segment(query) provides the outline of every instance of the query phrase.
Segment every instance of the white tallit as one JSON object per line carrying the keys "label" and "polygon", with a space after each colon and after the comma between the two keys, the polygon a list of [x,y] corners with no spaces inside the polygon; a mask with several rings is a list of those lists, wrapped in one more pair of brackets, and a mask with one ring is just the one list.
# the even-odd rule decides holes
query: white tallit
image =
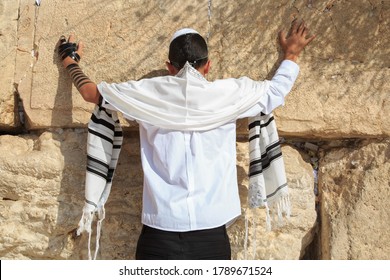
{"label": "white tallit", "polygon": [[102,82],[97,86],[106,101],[117,110],[123,113],[127,118],[139,120],[165,129],[187,131],[209,130],[220,126],[236,119],[241,114],[245,112],[260,100],[261,94],[265,94],[269,85],[267,80],[261,83],[247,83],[248,78],[217,80],[213,82],[207,82],[202,75],[187,62],[176,76],[167,76],[128,82],[117,84],[109,84]]}

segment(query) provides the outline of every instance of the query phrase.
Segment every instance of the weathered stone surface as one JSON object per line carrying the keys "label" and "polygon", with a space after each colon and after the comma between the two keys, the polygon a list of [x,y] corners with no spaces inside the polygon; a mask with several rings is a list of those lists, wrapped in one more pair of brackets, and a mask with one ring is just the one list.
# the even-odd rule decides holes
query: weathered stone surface
{"label": "weathered stone surface", "polygon": [[[35,24],[34,32],[27,35],[28,44],[35,46],[35,51],[39,54],[33,68],[32,82],[20,91],[25,103],[25,107],[29,120],[28,124],[29,128],[83,126],[89,119],[92,106],[83,101],[60,63],[55,52],[55,46],[60,36],[74,33],[77,39],[81,39],[85,42],[86,48],[81,64],[87,75],[93,80],[98,82],[104,80],[110,82],[117,82],[165,73],[165,66],[168,45],[173,32],[182,26],[190,26],[204,31],[207,27],[207,17],[198,17],[199,13],[207,15],[207,5],[202,6],[199,1],[124,1],[95,2],[97,1],[71,1],[65,2],[58,0],[44,2],[34,13],[22,13],[20,21],[25,22],[31,22]],[[31,1],[22,1],[21,7],[22,11],[33,9]]]}
{"label": "weathered stone surface", "polygon": [[[82,158],[79,157],[81,150],[75,147],[68,151],[67,155],[74,157],[73,164],[67,162],[65,171],[65,159],[61,152],[61,142],[60,135],[56,135],[46,132],[39,137],[29,136],[24,137],[8,136],[2,136],[0,140],[1,151],[0,160],[0,195],[2,199],[1,204],[1,230],[0,253],[4,258],[19,259],[39,259],[54,258],[58,254],[59,259],[61,252],[61,247],[54,248],[56,252],[50,252],[53,237],[69,232],[69,227],[74,226],[74,219],[78,214],[79,210],[76,204],[81,202],[79,195],[82,191],[78,179],[82,178]],[[72,145],[72,139],[63,135],[69,141],[63,145]],[[72,138],[79,138],[83,135],[73,134]],[[71,177],[68,171],[74,168]],[[68,184],[72,182],[78,184]],[[58,211],[63,208],[62,212]]]}
{"label": "weathered stone surface", "polygon": [[247,75],[252,78],[264,79],[275,70],[275,63],[278,59],[277,42],[277,32],[283,27],[287,29],[290,20],[296,17],[305,19],[311,30],[317,37],[303,53],[299,61],[301,73],[293,90],[286,100],[286,105],[275,112],[281,136],[333,138],[374,136],[390,135],[390,121],[388,117],[390,106],[390,54],[388,46],[390,42],[390,1],[337,1],[321,0],[319,1],[238,1],[213,1],[212,29],[210,38],[214,78],[220,75],[224,77]]}
{"label": "weathered stone surface", "polygon": [[[268,232],[265,228],[265,209],[257,209],[254,211],[247,209],[247,191],[248,183],[247,174],[249,162],[248,155],[248,148],[246,142],[237,142],[237,160],[238,176],[243,214],[229,229],[234,259],[245,259],[245,253],[249,259],[254,258],[254,248],[256,251],[255,259],[288,260],[296,260],[302,258],[309,243],[313,240],[317,214],[315,210],[314,179],[313,170],[310,164],[304,161],[298,151],[289,146],[282,147],[286,169],[292,206],[292,213],[291,218],[287,221],[283,227],[278,228],[275,222],[273,222],[274,230]],[[245,217],[247,217],[249,224],[248,230],[249,236],[247,253],[244,249],[245,231]]]}
{"label": "weathered stone surface", "polygon": [[388,205],[388,200],[390,193],[390,140],[375,142],[366,141],[356,147],[336,149],[326,153],[320,164],[319,185],[321,197],[321,227],[322,259],[339,259],[343,260],[352,259],[383,259],[388,260],[390,256],[390,229],[388,221],[390,220],[390,211]]}
{"label": "weathered stone surface", "polygon": [[17,39],[16,39],[18,20],[18,11],[19,5],[18,1],[8,0],[0,1],[0,74],[0,130],[8,130],[16,127],[18,124],[15,114],[14,80]]}
{"label": "weathered stone surface", "polygon": [[[45,132],[39,136],[0,136],[0,143],[0,249],[0,258],[5,259],[84,259],[88,257],[86,236],[76,237],[74,233],[80,218],[83,204],[84,191],[86,134],[84,130],[72,131],[59,129],[55,133]],[[116,183],[106,206],[107,216],[103,230],[101,240],[102,249],[100,257],[106,259],[122,259],[133,258],[134,247],[140,230],[140,218],[142,182],[143,177],[139,157],[139,143],[137,138],[130,138],[125,142],[115,179]]]}
{"label": "weathered stone surface", "polygon": [[[0,223],[0,259],[87,259],[87,234],[76,238],[75,231],[81,214],[84,192],[85,149],[86,133],[82,130],[59,130],[53,132],[45,132],[39,136],[0,136]],[[141,227],[140,219],[143,176],[139,156],[139,142],[137,134],[126,137],[115,177],[112,191],[106,206],[106,217],[103,226],[99,259],[133,259],[137,240]],[[315,224],[316,216],[314,205],[312,172],[309,164],[303,162],[299,154],[290,147],[285,147],[284,150],[293,204],[293,214],[290,224],[284,228],[270,233],[264,233],[264,216],[262,210],[258,210],[259,217],[257,223],[257,258],[266,259],[298,259],[311,238],[310,232]],[[232,241],[233,258],[244,259],[244,237],[245,236],[244,215],[229,228],[229,234]],[[246,209],[247,181],[247,144],[238,143],[238,165],[240,189],[243,209]],[[254,236],[252,230],[249,235],[249,250],[252,250]]]}

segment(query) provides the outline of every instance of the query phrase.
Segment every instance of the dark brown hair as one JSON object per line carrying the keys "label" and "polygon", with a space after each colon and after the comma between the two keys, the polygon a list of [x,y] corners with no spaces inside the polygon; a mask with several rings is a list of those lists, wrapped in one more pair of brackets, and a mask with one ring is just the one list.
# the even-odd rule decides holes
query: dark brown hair
{"label": "dark brown hair", "polygon": [[196,69],[206,64],[208,60],[208,49],[207,44],[203,37],[196,33],[189,33],[180,36],[174,39],[171,43],[169,49],[169,59],[171,64],[178,70],[179,70],[184,66],[187,61]]}

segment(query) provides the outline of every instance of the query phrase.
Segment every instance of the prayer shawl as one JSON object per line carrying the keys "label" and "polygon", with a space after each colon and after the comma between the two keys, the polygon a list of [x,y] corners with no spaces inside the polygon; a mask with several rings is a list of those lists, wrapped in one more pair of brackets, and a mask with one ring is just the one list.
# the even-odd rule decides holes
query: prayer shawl
{"label": "prayer shawl", "polygon": [[[240,87],[231,79],[228,86],[223,98],[212,95],[214,89],[203,81],[201,87],[206,87],[205,91],[196,92],[196,97],[208,102],[198,102],[190,97],[172,94],[167,96],[152,92],[146,93],[141,90],[142,82],[131,85],[130,92],[126,83],[110,86],[104,83],[98,86],[106,101],[117,110],[123,112],[128,119],[137,119],[164,128],[183,130],[207,130],[217,127],[234,119],[239,115],[249,109],[259,98],[258,94],[253,94],[253,88]],[[89,243],[91,239],[91,226],[96,212],[98,216],[96,245],[94,259],[98,253],[101,224],[105,216],[104,205],[108,197],[122,142],[122,133],[116,113],[97,105],[88,126],[87,167],[85,193],[86,198],[82,216],[77,233],[81,234],[84,230],[89,233]],[[267,212],[267,228],[271,229],[270,210],[276,207],[276,214],[281,218],[284,211],[289,216],[289,203],[287,186],[279,140],[273,116],[269,114],[256,117],[251,119],[249,128],[250,160],[250,183],[248,195],[248,203],[250,208],[265,207]],[[158,85],[157,89],[161,89],[167,86],[167,82],[175,84],[186,82],[186,89],[193,87],[199,89],[198,81],[204,78],[193,68],[187,64],[177,76],[186,79],[177,79],[177,77],[167,77],[163,79],[156,79]],[[261,84],[260,92],[267,90],[267,82]],[[172,99],[177,101],[174,105],[168,106]],[[90,245],[88,244],[89,257],[91,260]],[[188,107],[189,102],[192,106]]]}
{"label": "prayer shawl", "polygon": [[290,209],[287,182],[281,148],[280,142],[273,114],[266,115],[262,114],[249,119],[249,156],[250,160],[249,173],[249,179],[248,202],[250,208],[265,207],[267,211],[267,228],[271,230],[270,207],[272,207],[273,212],[277,214],[280,223],[282,220],[282,214],[290,215]]}
{"label": "prayer shawl", "polygon": [[104,82],[98,84],[98,88],[105,101],[122,113],[126,118],[150,124],[164,129],[186,131],[203,131],[213,129],[236,119],[259,101],[261,95],[265,95],[270,85],[269,81],[255,82],[246,77],[238,79],[226,79],[209,82],[195,69],[187,62],[176,76],[166,76],[114,84],[108,84]]}
{"label": "prayer shawl", "polygon": [[87,155],[87,161],[85,189],[85,200],[82,217],[79,223],[79,227],[76,234],[80,235],[84,230],[89,233],[88,250],[89,259],[92,259],[90,245],[91,242],[92,224],[95,213],[98,215],[95,252],[93,259],[96,259],[99,247],[99,241],[102,222],[105,217],[105,210],[104,206],[108,198],[111,189],[112,181],[119,156],[123,139],[122,130],[117,116],[117,112],[109,110],[97,105],[94,110],[90,119],[88,126]]}
{"label": "prayer shawl", "polygon": [[[278,218],[277,225],[283,225],[283,215],[289,218],[291,212],[287,181],[284,163],[282,155],[281,146],[273,114],[272,113],[267,115],[261,114],[255,117],[249,119],[249,161],[250,159],[249,174],[248,205],[250,209],[262,207],[266,209],[266,226],[267,230],[271,230],[271,215]],[[246,227],[244,247],[245,247],[245,258],[247,259],[248,221],[246,216],[245,223]],[[253,253],[253,257],[255,260],[256,252],[256,220],[253,219],[254,238]]]}

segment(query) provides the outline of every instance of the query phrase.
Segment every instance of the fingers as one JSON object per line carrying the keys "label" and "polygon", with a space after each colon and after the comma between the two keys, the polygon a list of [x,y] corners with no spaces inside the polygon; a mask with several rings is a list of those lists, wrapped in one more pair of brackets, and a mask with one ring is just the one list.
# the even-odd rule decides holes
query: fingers
{"label": "fingers", "polygon": [[291,33],[297,33],[298,27],[299,27],[299,23],[296,17],[292,22],[291,25]]}
{"label": "fingers", "polygon": [[306,27],[305,24],[306,23],[302,20],[297,29],[297,33],[300,35],[304,35],[303,34]]}
{"label": "fingers", "polygon": [[66,37],[63,35],[61,35],[59,40],[60,44],[71,43],[72,43],[76,40],[74,39],[75,37],[72,33],[68,38],[67,40]]}
{"label": "fingers", "polygon": [[[83,50],[84,46],[83,42],[80,41],[76,46],[76,51],[81,57]],[[75,36],[74,34],[70,34],[68,38],[68,43],[72,43],[75,44]]]}
{"label": "fingers", "polygon": [[67,42],[65,37],[66,36],[62,35],[59,40],[60,44],[63,44]]}
{"label": "fingers", "polygon": [[279,40],[282,42],[286,41],[286,32],[284,30],[280,30],[278,34]]}
{"label": "fingers", "polygon": [[74,34],[70,34],[68,38],[68,42],[70,43],[74,43],[75,39],[75,38]]}
{"label": "fingers", "polygon": [[75,41],[75,37],[72,33],[68,38],[67,40],[66,37],[63,35],[60,36],[59,43],[60,45],[68,43],[74,43]]}
{"label": "fingers", "polygon": [[291,28],[293,33],[305,39],[306,44],[310,43],[316,36],[314,35],[309,35],[309,29],[306,25],[305,21],[303,20],[300,21],[300,22],[296,19],[294,19],[293,23],[292,21],[292,26]]}
{"label": "fingers", "polygon": [[67,40],[65,36],[61,36],[58,45],[58,53],[62,60],[63,60],[68,57],[69,57],[76,61],[76,62],[80,62],[81,56],[84,46],[81,42],[77,45],[75,42],[75,38],[74,34],[71,34],[68,38]]}
{"label": "fingers", "polygon": [[302,23],[299,29],[298,34],[305,39],[305,41],[306,45],[310,43],[311,41],[315,39],[316,35],[308,35],[310,34],[309,29],[304,22],[303,20]]}
{"label": "fingers", "polygon": [[291,32],[292,34],[296,34],[302,36],[306,36],[308,32],[308,29],[304,21],[304,20],[299,21],[298,19],[294,19],[291,24]]}
{"label": "fingers", "polygon": [[279,31],[278,35],[279,43],[283,50],[284,48],[285,50],[285,47],[287,43],[286,41],[287,41],[286,37],[287,35],[285,31],[284,30],[280,30],[282,31]]}
{"label": "fingers", "polygon": [[83,54],[84,44],[81,40],[77,46],[77,52],[80,56],[81,58]]}
{"label": "fingers", "polygon": [[306,46],[308,44],[316,38],[316,35],[314,35],[310,36],[310,37],[306,39]]}

